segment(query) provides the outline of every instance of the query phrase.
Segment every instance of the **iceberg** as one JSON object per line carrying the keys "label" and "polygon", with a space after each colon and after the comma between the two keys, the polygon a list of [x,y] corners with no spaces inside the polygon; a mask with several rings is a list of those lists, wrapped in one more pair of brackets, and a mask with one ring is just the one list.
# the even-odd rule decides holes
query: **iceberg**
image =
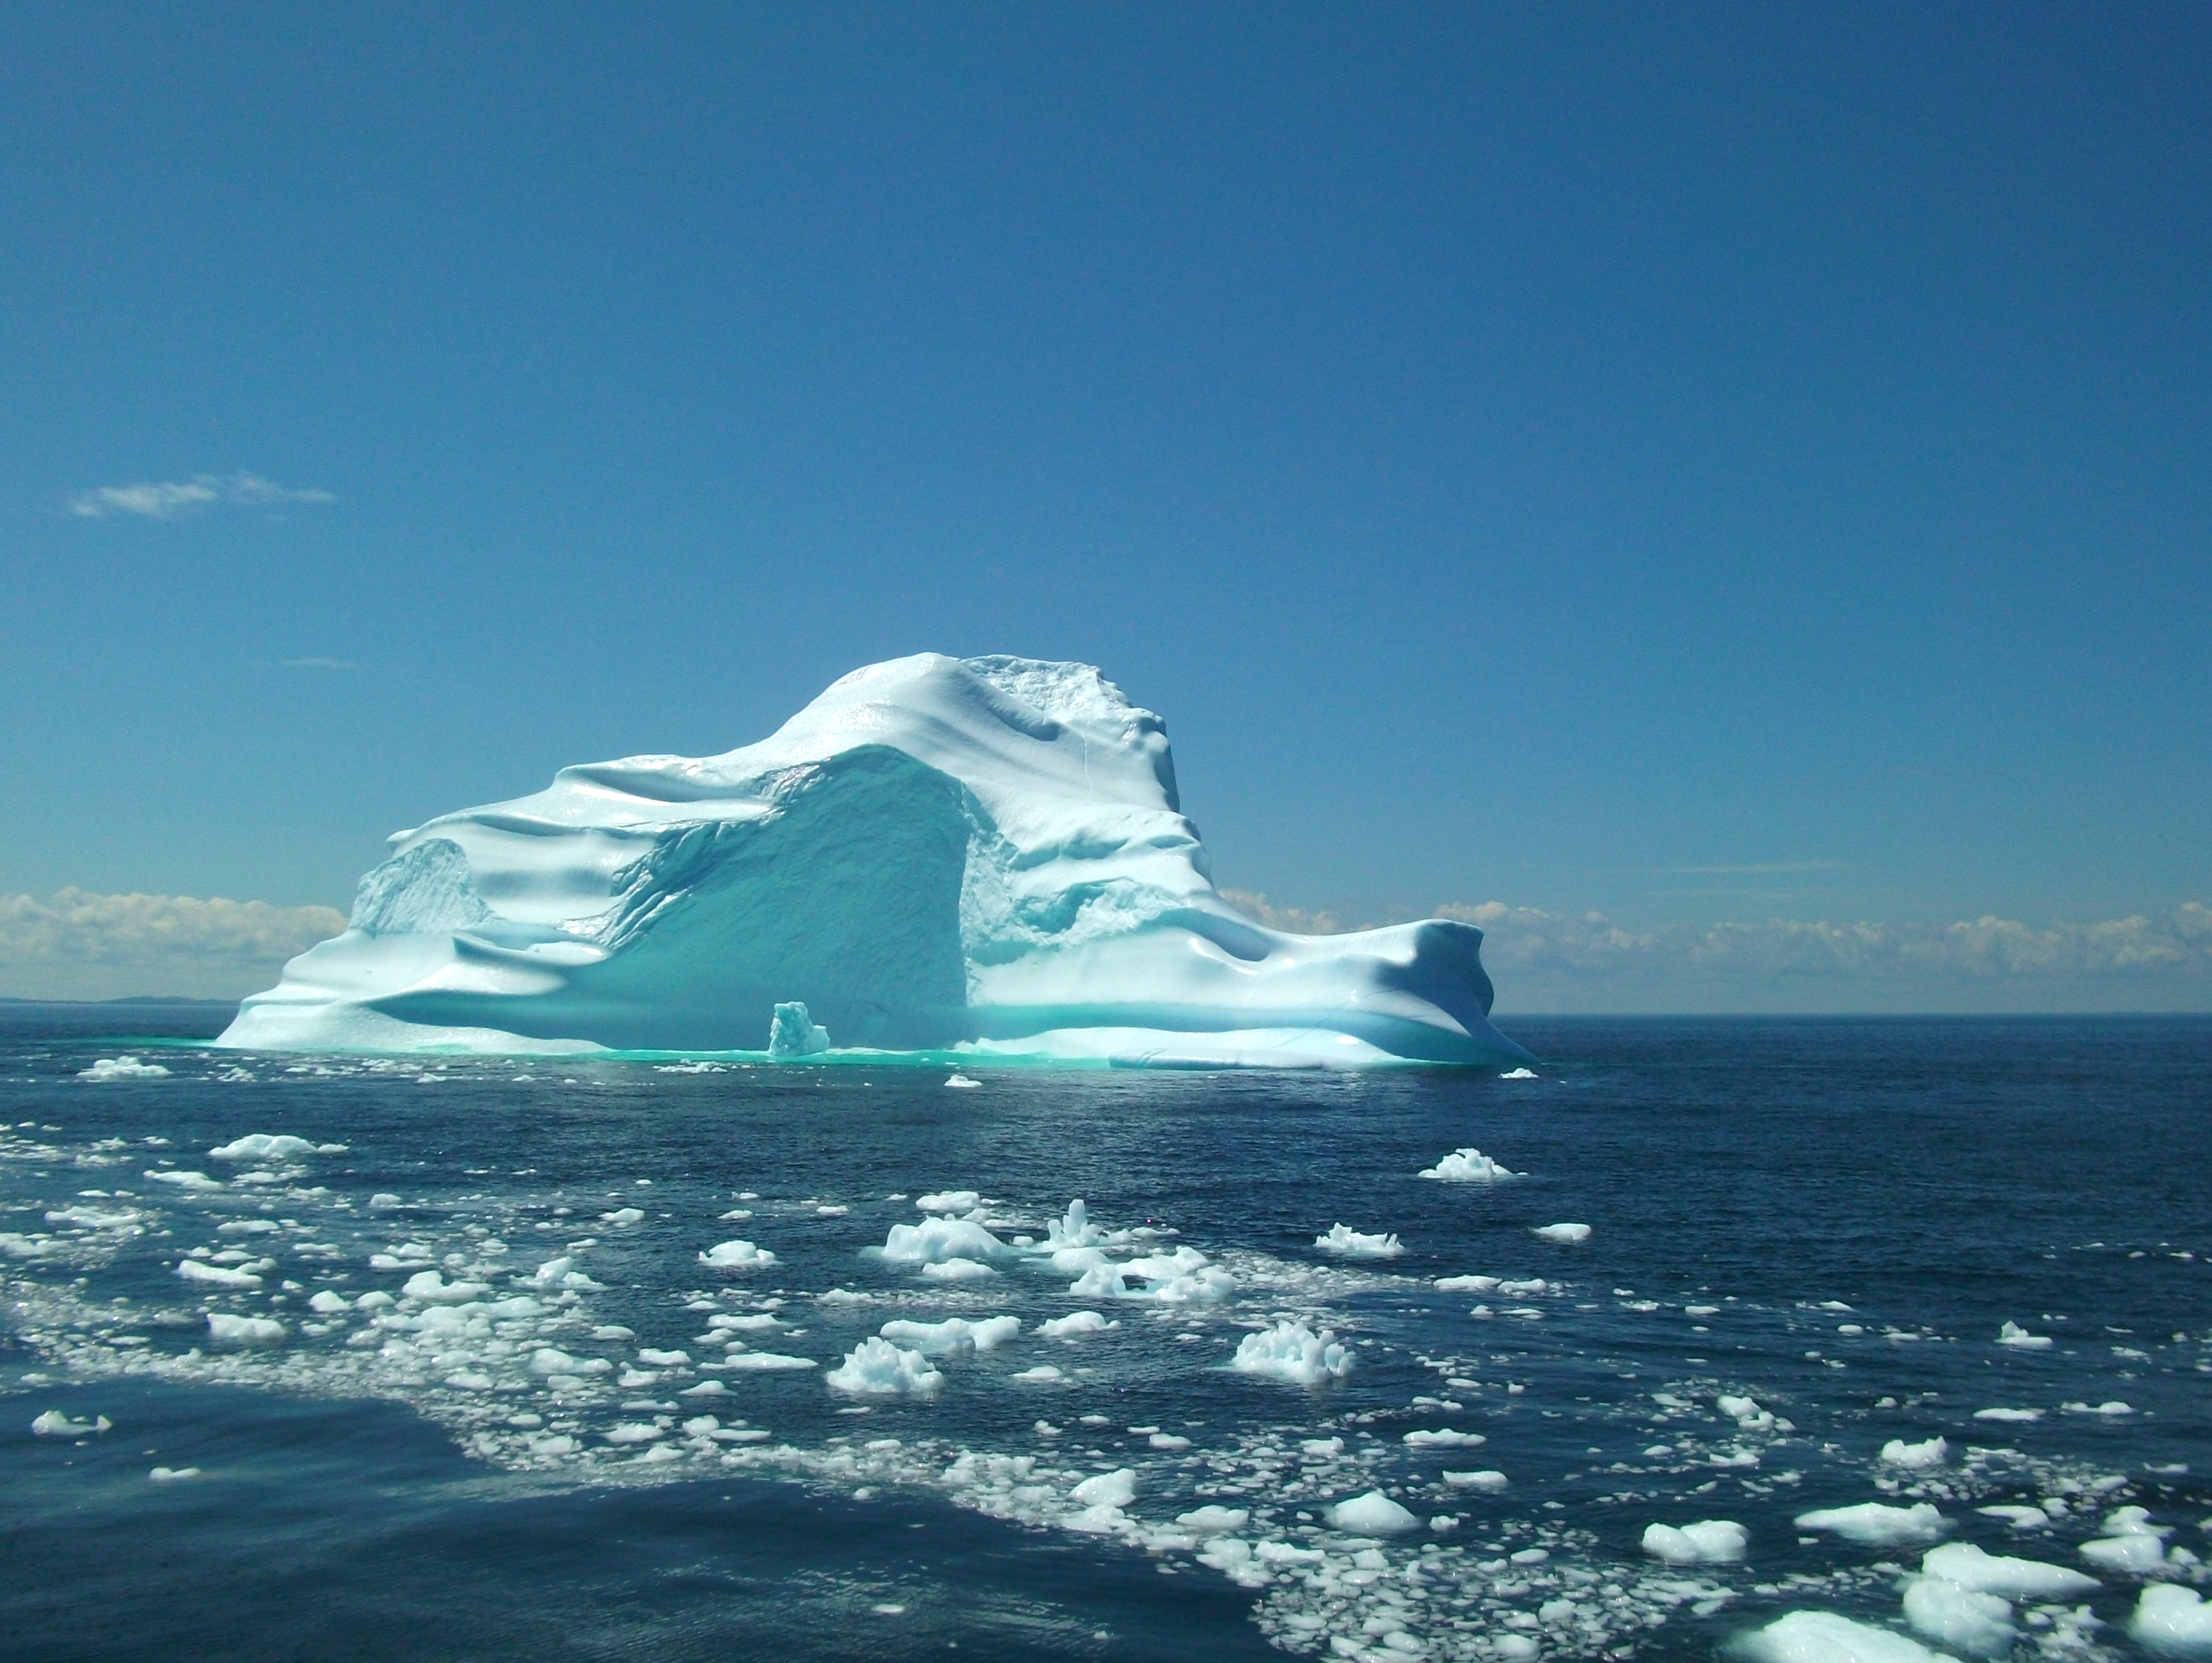
{"label": "iceberg", "polygon": [[1196,826],[1183,813],[1164,725],[1088,665],[925,654],[867,667],[843,677],[766,740],[708,758],[649,755],[564,768],[537,795],[447,814],[392,837],[391,856],[361,879],[347,929],[290,961],[277,987],[250,997],[217,1044],[234,1049],[512,1054],[603,1051],[746,1052],[833,1061],[839,1050],[1120,1065],[1358,1067],[1404,1062],[1509,1065],[1533,1059],[1488,1021],[1492,998],[1476,927],[1438,918],[1326,937],[1272,931],[1245,917],[1216,890]]}

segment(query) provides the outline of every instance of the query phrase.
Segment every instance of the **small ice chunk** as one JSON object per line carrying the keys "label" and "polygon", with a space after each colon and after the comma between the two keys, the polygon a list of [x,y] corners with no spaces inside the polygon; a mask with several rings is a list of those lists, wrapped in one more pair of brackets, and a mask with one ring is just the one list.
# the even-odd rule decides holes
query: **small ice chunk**
{"label": "small ice chunk", "polygon": [[1416,1449],[1473,1447],[1487,1442],[1485,1435],[1448,1428],[1433,1430],[1414,1429],[1404,1434],[1401,1441],[1407,1447]]}
{"label": "small ice chunk", "polygon": [[262,1287],[262,1278],[257,1274],[234,1267],[211,1264],[186,1258],[177,1266],[177,1276],[185,1280],[228,1289],[258,1290]]}
{"label": "small ice chunk", "polygon": [[771,1057],[787,1058],[817,1055],[831,1049],[832,1041],[827,1030],[811,1021],[807,1006],[803,1001],[775,1003],[773,1010],[768,1050]]}
{"label": "small ice chunk", "polygon": [[1210,1504],[1176,1515],[1176,1523],[1182,1528],[1201,1537],[1217,1535],[1240,1531],[1245,1527],[1249,1517],[1249,1509]]}
{"label": "small ice chunk", "polygon": [[173,1171],[149,1170],[143,1174],[147,1179],[172,1185],[186,1191],[214,1191],[222,1187],[220,1182],[198,1171]]}
{"label": "small ice chunk", "polygon": [[1055,1366],[1048,1363],[1036,1365],[1014,1374],[1011,1378],[1016,1381],[1031,1384],[1050,1384],[1058,1382],[1065,1378],[1062,1371]]}
{"label": "small ice chunk", "polygon": [[1299,1322],[1280,1319],[1272,1328],[1247,1335],[1239,1344],[1231,1366],[1237,1371],[1310,1386],[1346,1375],[1355,1364],[1350,1349],[1337,1342],[1334,1331],[1324,1328],[1317,1336]]}
{"label": "small ice chunk", "polygon": [[2131,1506],[2113,1510],[2104,1521],[2105,1536],[2080,1544],[2081,1556],[2106,1570],[2145,1575],[2162,1569],[2166,1562],[2164,1541],[2171,1528],[2151,1525],[2144,1508]]}
{"label": "small ice chunk", "polygon": [[37,1436],[77,1438],[103,1434],[112,1428],[112,1422],[103,1416],[87,1421],[72,1421],[65,1412],[58,1410],[48,1410],[37,1416],[31,1423],[31,1430]]}
{"label": "small ice chunk", "polygon": [[1376,1489],[1339,1502],[1328,1508],[1325,1516],[1330,1525],[1340,1531],[1363,1535],[1398,1534],[1419,1528],[1421,1521],[1415,1514]]}
{"label": "small ice chunk", "polygon": [[930,1395],[941,1389],[945,1379],[920,1352],[903,1349],[878,1337],[870,1337],[848,1354],[842,1364],[823,1377],[831,1388],[855,1395],[874,1396]]}
{"label": "small ice chunk", "polygon": [[2039,1531],[2048,1528],[2051,1517],[2039,1508],[2021,1505],[1999,1504],[1977,1508],[1978,1514],[2005,1520],[2015,1531]]}
{"label": "small ice chunk", "polygon": [[939,1264],[957,1258],[980,1262],[1006,1252],[1006,1246],[981,1223],[967,1219],[933,1215],[917,1225],[892,1225],[877,1256],[890,1263],[915,1264]]}
{"label": "small ice chunk", "polygon": [[697,1255],[699,1264],[719,1270],[748,1270],[774,1265],[778,1260],[774,1253],[744,1240],[732,1240],[717,1245]]}
{"label": "small ice chunk", "polygon": [[488,1284],[459,1281],[450,1283],[445,1282],[440,1271],[434,1269],[416,1273],[410,1277],[402,1288],[403,1296],[433,1304],[463,1304],[480,1301],[491,1291]]}
{"label": "small ice chunk", "polygon": [[1795,1516],[1794,1523],[1799,1531],[1830,1532],[1862,1545],[1891,1546],[1936,1542],[1949,1528],[1949,1523],[1932,1503],[1919,1502],[1903,1508],[1876,1502],[1867,1502],[1848,1507],[1812,1511]]}
{"label": "small ice chunk", "polygon": [[642,1221],[646,1215],[642,1209],[633,1207],[626,1207],[600,1215],[600,1221],[619,1227],[627,1227]]}
{"label": "small ice chunk", "polygon": [[1505,1080],[1529,1080],[1540,1077],[1534,1070],[1522,1065],[1501,1074],[1497,1077]]}
{"label": "small ice chunk", "polygon": [[1338,1221],[1326,1235],[1315,1238],[1316,1248],[1342,1258],[1363,1259],[1382,1259],[1400,1257],[1406,1250],[1396,1234],[1364,1234],[1355,1231]]}
{"label": "small ice chunk", "polygon": [[210,1312],[207,1318],[210,1337],[214,1343],[226,1344],[260,1344],[275,1343],[283,1339],[287,1331],[283,1323],[271,1319]]}
{"label": "small ice chunk", "polygon": [[2069,1414],[2100,1416],[2109,1417],[2118,1417],[2134,1415],[2135,1411],[2131,1405],[2121,1400],[2109,1400],[2099,1404],[2091,1404],[2085,1402],[2071,1401],[2062,1404],[2062,1410]]}
{"label": "small ice chunk", "polygon": [[1084,1508],[1126,1508],[1135,1498],[1136,1476],[1133,1469],[1124,1467],[1109,1472],[1098,1474],[1078,1483],[1070,1492],[1071,1499]]}
{"label": "small ice chunk", "polygon": [[1789,1613],[1736,1642],[1735,1651],[1752,1663],[1941,1663],[1942,1656],[1909,1638],[1886,1629],[1857,1623],[1832,1612],[1800,1611]]}
{"label": "small ice chunk", "polygon": [[790,1355],[750,1350],[730,1353],[723,1363],[716,1366],[731,1372],[787,1372],[813,1369],[820,1366],[815,1360]]}
{"label": "small ice chunk", "polygon": [[1916,1632],[1954,1650],[1980,1657],[1996,1658],[2008,1654],[2016,1637],[2009,1602],[1997,1595],[1969,1588],[1940,1576],[1923,1575],[1911,1580],[1904,1592],[1903,1610],[1907,1622]]}
{"label": "small ice chunk", "polygon": [[1433,1284],[1437,1291],[1448,1293],[1488,1293],[1496,1290],[1501,1283],[1498,1276],[1478,1275],[1462,1275],[1436,1279]]}
{"label": "small ice chunk", "polygon": [[980,1087],[981,1081],[956,1070],[944,1081],[945,1087],[957,1089],[975,1089]]}
{"label": "small ice chunk", "polygon": [[1975,1411],[1972,1418],[1984,1421],[2004,1422],[2028,1423],[2040,1420],[2045,1413],[2041,1409],[2031,1408],[1990,1407]]}
{"label": "small ice chunk", "polygon": [[196,1466],[179,1468],[160,1465],[151,1469],[148,1475],[150,1481],[158,1483],[165,1483],[187,1481],[201,1477],[201,1470]]}
{"label": "small ice chunk", "polygon": [[1021,1325],[1018,1319],[1004,1315],[973,1321],[952,1317],[934,1324],[902,1319],[885,1323],[878,1331],[884,1338],[931,1357],[991,1350],[1017,1337]]}
{"label": "small ice chunk", "polygon": [[2129,1625],[2129,1633],[2142,1645],[2155,1650],[2188,1654],[2212,1654],[2212,1604],[2205,1603],[2197,1590],[2166,1583],[2144,1587]]}
{"label": "small ice chunk", "polygon": [[688,1353],[680,1349],[665,1349],[642,1347],[637,1353],[638,1361],[650,1368],[659,1368],[688,1366],[691,1361]]}
{"label": "small ice chunk", "polygon": [[308,1301],[310,1309],[320,1315],[333,1315],[351,1308],[351,1302],[344,1296],[327,1288],[316,1291]]}
{"label": "small ice chunk", "polygon": [[143,1063],[136,1056],[125,1056],[113,1058],[98,1058],[88,1067],[79,1071],[77,1077],[94,1082],[150,1079],[168,1076],[171,1071],[164,1066]]}
{"label": "small ice chunk", "polygon": [[1592,1233],[1592,1226],[1580,1222],[1561,1222],[1537,1227],[1532,1233],[1545,1240],[1561,1245],[1576,1245],[1586,1241]]}
{"label": "small ice chunk", "polygon": [[2032,1333],[2015,1322],[2008,1319],[2002,1324],[1996,1343],[2023,1349],[2041,1349],[2050,1347],[2055,1343],[2051,1337]]}
{"label": "small ice chunk", "polygon": [[1457,1149],[1439,1159],[1433,1167],[1419,1171],[1419,1176],[1424,1179],[1450,1182],[1492,1184],[1527,1175],[1514,1172],[1478,1149],[1471,1147]]}
{"label": "small ice chunk", "polygon": [[995,1278],[999,1273],[990,1265],[975,1258],[956,1257],[941,1262],[924,1264],[920,1267],[921,1275],[927,1279],[946,1282],[965,1282]]}
{"label": "small ice chunk", "polygon": [[1747,1532],[1741,1524],[1727,1520],[1704,1520],[1676,1527],[1656,1522],[1648,1526],[1640,1541],[1644,1553],[1674,1566],[1735,1562],[1744,1559],[1747,1546]]}
{"label": "small ice chunk", "polygon": [[1882,1463],[1911,1471],[1928,1471],[1942,1466],[1948,1459],[1948,1444],[1942,1437],[1937,1436],[1918,1443],[1909,1444],[1901,1440],[1891,1440],[1883,1446],[1881,1454]]}
{"label": "small ice chunk", "polygon": [[1081,1310],[1060,1318],[1048,1319],[1040,1324],[1036,1331],[1043,1337],[1056,1339],[1066,1339],[1097,1333],[1116,1325],[1095,1311]]}
{"label": "small ice chunk", "polygon": [[1508,1487],[1509,1480],[1503,1471],[1493,1470],[1482,1470],[1459,1471],[1446,1470],[1441,1474],[1447,1486],[1487,1491],[1503,1490]]}
{"label": "small ice chunk", "polygon": [[2069,1598],[2094,1590],[2100,1585],[2094,1579],[2069,1568],[2023,1558],[1994,1556],[1969,1543],[1951,1543],[1933,1549],[1922,1557],[1923,1575],[1944,1579],[1968,1589],[2013,1599],[2045,1600]]}
{"label": "small ice chunk", "polygon": [[[231,1161],[280,1160],[296,1156],[322,1152],[318,1145],[308,1140],[289,1135],[249,1134],[209,1150],[210,1157]],[[330,1152],[343,1152],[343,1146],[331,1146]]]}
{"label": "small ice chunk", "polygon": [[916,1209],[926,1213],[963,1214],[975,1210],[981,1203],[980,1192],[973,1190],[955,1190],[925,1193],[915,1201]]}

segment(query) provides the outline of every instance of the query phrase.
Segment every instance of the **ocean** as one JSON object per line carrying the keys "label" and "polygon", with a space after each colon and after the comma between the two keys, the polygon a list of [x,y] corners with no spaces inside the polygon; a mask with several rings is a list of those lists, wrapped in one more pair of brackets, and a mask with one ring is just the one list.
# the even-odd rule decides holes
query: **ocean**
{"label": "ocean", "polygon": [[[1505,1020],[1541,1061],[1529,1079],[1443,1069],[1331,1075],[969,1069],[732,1060],[335,1058],[210,1051],[223,1008],[0,1005],[0,1654],[9,1659],[1873,1659],[1890,1637],[1957,1657],[2141,1658],[2212,1641],[2191,1613],[2212,1550],[2212,1020]],[[1986,1554],[2089,1578],[1986,1569]]]}

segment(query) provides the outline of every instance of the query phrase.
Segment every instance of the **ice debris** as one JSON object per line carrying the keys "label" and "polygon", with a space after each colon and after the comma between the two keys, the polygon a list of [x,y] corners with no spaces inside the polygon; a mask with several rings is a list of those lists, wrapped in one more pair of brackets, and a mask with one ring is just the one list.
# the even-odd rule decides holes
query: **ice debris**
{"label": "ice debris", "polygon": [[2131,1636],[2145,1646],[2157,1650],[2196,1654],[2212,1653],[2212,1604],[2205,1603],[2197,1591],[2166,1583],[2143,1587],[2128,1628]]}
{"label": "ice debris", "polygon": [[1535,1228],[1533,1233],[1542,1240],[1559,1245],[1577,1245],[1587,1240],[1592,1233],[1592,1227],[1583,1222],[1559,1222]]}
{"label": "ice debris", "polygon": [[1271,1328],[1247,1335],[1240,1343],[1231,1366],[1240,1372],[1310,1386],[1351,1373],[1355,1361],[1350,1350],[1338,1341],[1333,1331],[1324,1328],[1317,1336],[1299,1321],[1279,1320]]}
{"label": "ice debris", "polygon": [[31,1423],[31,1431],[37,1436],[78,1438],[103,1434],[112,1429],[112,1422],[102,1415],[90,1421],[75,1421],[61,1410],[49,1410],[39,1415]]}
{"label": "ice debris", "polygon": [[1476,1148],[1470,1147],[1456,1149],[1440,1158],[1433,1167],[1421,1170],[1418,1175],[1424,1179],[1450,1182],[1490,1184],[1527,1176],[1512,1171]]}
{"label": "ice debris", "polygon": [[125,1056],[113,1058],[100,1058],[77,1074],[79,1078],[95,1082],[161,1078],[168,1076],[172,1071],[161,1065],[143,1063],[136,1056]]}
{"label": "ice debris", "polygon": [[1656,1522],[1647,1527],[1640,1541],[1644,1553],[1673,1565],[1735,1562],[1744,1559],[1747,1546],[1747,1532],[1742,1525],[1730,1520],[1704,1520],[1676,1527]]}
{"label": "ice debris", "polygon": [[1844,1508],[1816,1510],[1797,1514],[1794,1521],[1798,1530],[1832,1533],[1861,1545],[1893,1546],[1937,1542],[1951,1526],[1933,1504],[1923,1502],[1902,1508],[1878,1502],[1866,1502]]}
{"label": "ice debris", "polygon": [[848,1354],[841,1366],[823,1375],[826,1383],[835,1390],[855,1395],[870,1396],[931,1395],[943,1388],[944,1378],[920,1351],[904,1349],[879,1337],[869,1337]]}
{"label": "ice debris", "polygon": [[1364,1234],[1352,1230],[1341,1222],[1334,1223],[1327,1234],[1315,1238],[1315,1247],[1343,1258],[1382,1259],[1401,1257],[1406,1250],[1396,1234]]}
{"label": "ice debris", "polygon": [[775,1004],[767,1051],[772,1057],[788,1058],[816,1055],[830,1050],[832,1042],[827,1029],[811,1021],[806,1002],[789,1002]]}
{"label": "ice debris", "polygon": [[1328,1521],[1338,1530],[1355,1534],[1382,1536],[1402,1533],[1419,1528],[1421,1521],[1414,1514],[1378,1489],[1372,1489],[1334,1505],[1327,1512]]}

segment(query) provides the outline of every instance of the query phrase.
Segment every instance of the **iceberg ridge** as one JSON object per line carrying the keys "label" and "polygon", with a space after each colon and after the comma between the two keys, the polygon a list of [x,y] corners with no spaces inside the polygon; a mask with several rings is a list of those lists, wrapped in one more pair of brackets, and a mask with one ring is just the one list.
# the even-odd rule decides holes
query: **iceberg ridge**
{"label": "iceberg ridge", "polygon": [[448,814],[393,837],[393,856],[362,878],[348,929],[289,962],[277,987],[248,999],[218,1044],[261,1050],[759,1052],[776,1028],[775,1052],[836,1058],[838,1048],[1060,1062],[1177,1066],[1363,1066],[1402,1061],[1494,1064],[1527,1059],[1488,1020],[1492,996],[1474,926],[1437,919],[1328,937],[1288,935],[1253,923],[1216,892],[1195,825],[1182,813],[1164,724],[1087,665],[920,654],[848,673],[764,741],[712,758],[647,756],[564,768],[537,795]]}

